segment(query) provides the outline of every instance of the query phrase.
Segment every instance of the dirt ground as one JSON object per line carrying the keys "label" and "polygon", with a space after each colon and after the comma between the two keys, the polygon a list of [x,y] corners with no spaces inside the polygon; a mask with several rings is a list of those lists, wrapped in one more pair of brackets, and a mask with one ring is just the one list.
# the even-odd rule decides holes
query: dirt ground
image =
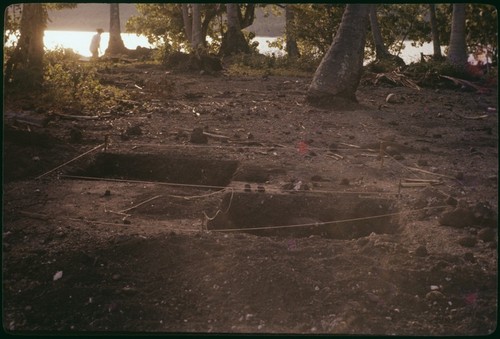
{"label": "dirt ground", "polygon": [[[14,333],[278,333],[388,335],[485,335],[497,330],[497,271],[498,147],[497,88],[479,92],[462,88],[410,88],[363,81],[357,93],[359,104],[347,110],[315,107],[304,101],[310,78],[183,74],[146,64],[116,64],[100,75],[104,81],[129,90],[132,100],[123,101],[100,119],[71,119],[55,115],[43,128],[4,118],[3,253],[3,330]],[[4,111],[20,112],[23,107],[9,102]]]}

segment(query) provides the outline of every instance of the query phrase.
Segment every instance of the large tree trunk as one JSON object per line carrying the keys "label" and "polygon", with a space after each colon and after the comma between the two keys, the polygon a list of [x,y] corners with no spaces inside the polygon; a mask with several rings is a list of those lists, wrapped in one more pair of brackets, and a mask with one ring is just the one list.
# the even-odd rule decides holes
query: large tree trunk
{"label": "large tree trunk", "polygon": [[439,36],[439,32],[437,24],[436,13],[436,6],[435,4],[431,4],[429,5],[430,15],[430,22],[432,35],[433,47],[433,57],[435,60],[439,60],[443,58],[441,51],[440,41]]}
{"label": "large tree trunk", "polygon": [[354,102],[358,102],[355,95],[362,73],[364,54],[365,40],[368,21],[369,5],[349,4],[346,8],[339,28],[332,44],[320,64],[315,73],[307,94],[308,101],[319,103],[332,103],[349,101]]}
{"label": "large tree trunk", "polygon": [[119,13],[119,3],[110,3],[110,21],[109,40],[108,47],[105,52],[106,55],[111,55],[123,53],[126,53],[128,50],[124,45],[123,41],[121,37],[120,16]]}
{"label": "large tree trunk", "polygon": [[186,39],[190,42],[192,41],[192,23],[189,16],[189,10],[188,5],[187,3],[183,3],[182,6],[182,13],[184,26],[184,30],[186,35]]}
{"label": "large tree trunk", "polygon": [[371,29],[375,47],[376,55],[376,59],[382,59],[390,55],[384,43],[377,17],[376,10],[376,4],[371,4],[370,9],[369,16]]}
{"label": "large tree trunk", "polygon": [[371,29],[375,47],[376,57],[376,61],[388,60],[396,66],[404,66],[405,64],[404,60],[398,56],[390,54],[390,53],[384,43],[382,35],[377,16],[376,5],[372,4],[370,7],[369,16]]}
{"label": "large tree trunk", "polygon": [[20,27],[20,37],[15,49],[11,57],[6,64],[5,77],[5,81],[9,83],[21,85],[25,88],[35,89],[41,87],[43,80],[43,66],[44,46],[43,39],[46,26],[47,14],[45,9],[42,4],[34,3],[25,3],[23,6]]}
{"label": "large tree trunk", "polygon": [[250,49],[248,44],[242,32],[238,15],[239,9],[237,4],[230,4],[226,4],[227,14],[227,20],[228,28],[222,39],[221,47],[219,53],[220,55],[227,56],[232,54],[243,53],[249,53]]}
{"label": "large tree trunk", "polygon": [[289,4],[285,4],[285,12],[286,22],[285,26],[286,42],[286,49],[288,57],[296,58],[300,56],[295,37],[295,32],[296,28],[295,21],[295,14],[294,10],[293,5]]}
{"label": "large tree trunk", "polygon": [[464,66],[467,62],[466,40],[465,27],[465,19],[466,5],[462,3],[458,4],[453,4],[453,8],[452,23],[450,41],[449,49],[447,59],[450,63],[456,66]]}
{"label": "large tree trunk", "polygon": [[191,46],[194,52],[195,51],[196,51],[200,44],[203,44],[201,32],[201,17],[200,4],[191,4],[192,12],[192,33]]}

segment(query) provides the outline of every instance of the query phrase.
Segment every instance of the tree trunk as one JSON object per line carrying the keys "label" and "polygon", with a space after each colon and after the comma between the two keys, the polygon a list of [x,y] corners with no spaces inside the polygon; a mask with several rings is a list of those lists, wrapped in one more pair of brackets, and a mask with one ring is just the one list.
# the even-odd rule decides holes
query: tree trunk
{"label": "tree trunk", "polygon": [[6,64],[5,77],[5,81],[9,83],[21,85],[26,89],[33,89],[41,87],[43,80],[43,67],[44,45],[43,40],[47,17],[46,11],[42,4],[34,3],[25,3],[23,6],[20,27],[20,37],[15,49],[11,57]]}
{"label": "tree trunk", "polygon": [[320,64],[315,73],[307,94],[308,101],[317,103],[358,102],[355,95],[362,73],[364,54],[365,40],[368,21],[369,5],[349,4],[346,8],[339,28],[333,42]]}
{"label": "tree trunk", "polygon": [[192,40],[192,23],[189,16],[189,11],[188,4],[184,3],[182,5],[182,12],[184,27],[185,32],[186,36],[186,38],[190,43]]}
{"label": "tree trunk", "polygon": [[228,28],[222,39],[221,46],[219,53],[220,55],[227,56],[232,54],[243,53],[249,53],[250,49],[248,44],[242,32],[238,16],[238,10],[239,12],[238,4],[230,4],[226,4],[227,14],[227,22]]}
{"label": "tree trunk", "polygon": [[295,15],[294,10],[291,4],[285,4],[285,12],[286,22],[285,26],[286,42],[286,49],[288,57],[295,58],[299,57],[300,55],[295,37],[295,29],[296,31],[295,22]]}
{"label": "tree trunk", "polygon": [[458,4],[453,4],[452,26],[451,29],[450,42],[447,60],[452,64],[456,66],[464,66],[467,62],[466,40],[465,27],[465,19],[466,5],[462,3]]}
{"label": "tree trunk", "polygon": [[436,6],[435,4],[431,4],[429,5],[430,15],[430,22],[432,35],[433,47],[433,57],[435,60],[439,60],[443,58],[441,51],[440,43],[438,25],[437,27],[436,10]]}
{"label": "tree trunk", "polygon": [[196,51],[199,45],[202,44],[201,29],[201,17],[200,4],[191,4],[192,12],[192,33],[191,46],[194,52],[195,51]]}
{"label": "tree trunk", "polygon": [[376,4],[371,4],[370,9],[369,16],[371,29],[375,47],[376,55],[377,60],[383,59],[390,55],[384,43],[377,17],[376,10]]}
{"label": "tree trunk", "polygon": [[110,21],[109,40],[108,47],[105,52],[106,55],[111,55],[123,53],[126,53],[128,50],[124,45],[123,41],[121,37],[120,16],[119,13],[119,3],[110,3]]}
{"label": "tree trunk", "polygon": [[241,11],[241,10],[240,6],[236,5],[238,15],[239,25],[240,29],[244,29],[253,24],[255,17],[255,4],[251,4],[249,3],[244,5],[245,9],[244,15]]}
{"label": "tree trunk", "polygon": [[393,66],[404,66],[405,64],[403,59],[396,55],[392,55],[388,50],[383,41],[383,39],[377,16],[376,5],[372,4],[370,7],[369,16],[371,29],[375,47],[376,56],[376,60],[379,61],[383,60],[390,61]]}

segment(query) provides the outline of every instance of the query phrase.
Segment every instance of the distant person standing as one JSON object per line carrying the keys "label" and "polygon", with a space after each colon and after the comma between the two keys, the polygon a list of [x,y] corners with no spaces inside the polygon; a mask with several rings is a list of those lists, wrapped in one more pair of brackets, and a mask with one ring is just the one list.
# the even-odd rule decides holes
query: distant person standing
{"label": "distant person standing", "polygon": [[97,34],[95,34],[92,38],[90,46],[90,50],[92,54],[92,58],[95,59],[99,58],[99,51],[100,47],[101,35],[103,33],[103,29],[99,28],[98,30],[97,28]]}

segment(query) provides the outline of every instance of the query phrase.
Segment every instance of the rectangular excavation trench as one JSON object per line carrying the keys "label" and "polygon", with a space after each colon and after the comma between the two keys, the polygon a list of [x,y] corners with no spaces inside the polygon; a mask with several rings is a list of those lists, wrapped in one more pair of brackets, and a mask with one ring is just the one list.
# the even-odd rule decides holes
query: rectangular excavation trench
{"label": "rectangular excavation trench", "polygon": [[[220,190],[230,183],[239,165],[238,161],[217,158],[213,155],[209,157],[197,154],[175,153],[114,153],[105,152],[96,154],[76,167],[68,168],[66,177],[76,179],[96,178],[95,180],[119,180],[130,181],[131,185],[127,192],[121,192],[120,200],[130,200],[132,205],[145,201],[149,201],[130,211],[133,216],[148,220],[174,220],[181,219],[200,220],[203,216],[203,212],[210,214],[216,211],[221,199],[222,195],[215,195],[204,197],[208,191]],[[111,182],[107,187],[111,188],[110,203],[117,200],[114,194],[118,189],[114,189]],[[134,181],[158,183],[145,190],[141,188],[143,185]],[[123,209],[126,205],[119,205],[116,209]],[[203,197],[194,199],[182,197]],[[134,185],[139,185],[136,189]]]}
{"label": "rectangular excavation trench", "polygon": [[75,176],[147,181],[192,185],[222,187],[228,185],[232,179],[232,177],[238,166],[238,161],[230,160],[209,159],[193,156],[182,155],[160,154],[120,153],[111,153],[103,152],[95,155],[90,163],[83,168],[73,169],[67,174]]}
{"label": "rectangular excavation trench", "polygon": [[[114,153],[103,152],[95,155],[87,165],[72,169],[67,174],[74,176],[144,181],[164,183],[183,184],[188,186],[164,187],[156,191],[161,197],[134,210],[134,213],[157,219],[201,218],[204,212],[210,216],[215,216],[207,225],[208,230],[220,231],[232,229],[263,236],[285,236],[302,237],[314,235],[338,239],[351,239],[366,236],[372,233],[397,233],[399,225],[396,217],[383,215],[397,212],[394,201],[390,199],[377,196],[361,196],[357,194],[323,193],[275,193],[244,192],[240,189],[227,190],[221,200],[221,195],[211,196],[201,199],[185,200],[172,197],[175,196],[203,195],[206,189],[231,186],[233,178],[239,178],[235,173],[245,171],[236,160],[209,158],[197,155],[176,154]],[[146,200],[145,196],[138,201]],[[346,219],[361,219],[348,221]]]}
{"label": "rectangular excavation trench", "polygon": [[[235,193],[226,193],[221,204],[219,214],[207,224],[208,230],[225,230],[238,229],[244,232],[265,236],[286,236],[303,237],[314,235],[337,239],[353,239],[369,235],[373,232],[379,234],[383,233],[390,234],[397,232],[399,228],[396,216],[383,216],[397,212],[394,203],[391,199],[376,197],[360,197],[360,195],[331,193],[327,194],[301,193],[294,194],[286,193],[273,194],[259,193]],[[357,219],[359,220],[344,221],[349,219]],[[343,221],[337,223],[331,221]]]}

